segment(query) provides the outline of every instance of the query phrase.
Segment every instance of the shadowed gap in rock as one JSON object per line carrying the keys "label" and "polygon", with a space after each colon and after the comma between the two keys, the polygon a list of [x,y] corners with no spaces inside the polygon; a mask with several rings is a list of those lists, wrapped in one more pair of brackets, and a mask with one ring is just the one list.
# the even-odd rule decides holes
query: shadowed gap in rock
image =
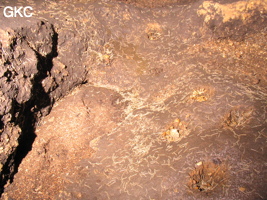
{"label": "shadowed gap in rock", "polygon": [[[15,101],[13,108],[13,113],[20,113],[17,117],[11,120],[20,127],[22,133],[19,139],[19,144],[14,154],[10,155],[7,162],[3,167],[2,174],[0,178],[0,197],[4,191],[4,187],[8,181],[13,182],[14,176],[18,171],[18,169],[22,161],[31,150],[34,141],[36,137],[35,130],[35,126],[40,117],[49,114],[53,104],[53,99],[52,102],[48,93],[46,93],[42,85],[42,81],[47,77],[47,72],[50,72],[53,66],[52,59],[57,56],[57,50],[58,34],[54,30],[53,25],[52,27],[54,34],[52,40],[53,40],[52,49],[51,53],[44,57],[34,50],[36,54],[38,61],[37,66],[38,72],[33,81],[32,96],[27,102],[23,104],[19,104]],[[46,112],[41,111],[45,108],[47,108]],[[14,170],[10,170],[12,166],[14,166]],[[3,125],[0,124],[0,130]]]}

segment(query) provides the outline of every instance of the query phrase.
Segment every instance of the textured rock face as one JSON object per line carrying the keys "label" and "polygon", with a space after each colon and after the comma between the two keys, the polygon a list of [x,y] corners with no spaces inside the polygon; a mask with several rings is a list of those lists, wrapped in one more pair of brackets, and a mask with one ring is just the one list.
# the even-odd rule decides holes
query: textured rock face
{"label": "textured rock face", "polygon": [[[85,81],[88,69],[82,65],[82,61],[78,55],[82,54],[86,47],[86,43],[76,44],[76,41],[71,40],[72,36],[69,36],[67,32],[60,35],[59,39],[52,25],[47,22],[40,21],[29,26],[24,26],[14,29],[8,28],[0,29],[1,47],[0,89],[1,100],[0,113],[1,121],[0,126],[1,134],[0,161],[2,169],[2,183],[4,183],[8,177],[14,173],[14,157],[20,142],[34,137],[34,127],[37,119],[49,113],[54,101],[66,94],[69,90]],[[75,42],[76,46],[72,48]],[[70,48],[74,51],[69,51]]]}
{"label": "textured rock face", "polygon": [[[8,20],[4,27],[0,27],[0,89],[0,121],[1,141],[0,148],[1,185],[5,184],[8,179],[16,172],[21,159],[31,148],[31,144],[35,136],[34,131],[36,122],[39,118],[48,114],[53,105],[53,102],[63,96],[73,88],[86,81],[89,68],[90,59],[88,53],[84,57],[84,53],[88,50],[93,51],[98,50],[102,44],[100,42],[106,38],[98,34],[96,28],[85,31],[83,36],[79,35],[79,30],[72,29],[72,31],[60,29],[57,34],[52,24],[48,22],[44,22],[40,20],[33,20],[29,23],[22,22],[20,25],[12,23],[9,28]],[[16,158],[16,151],[20,151],[20,155]],[[57,27],[63,25],[55,23]]]}
{"label": "textured rock face", "polygon": [[[207,198],[206,193],[195,193],[194,189],[211,191],[215,186],[217,192],[209,198],[241,198],[238,189],[243,192],[253,187],[257,188],[245,194],[247,198],[261,197],[267,193],[263,191],[263,179],[266,175],[262,160],[266,159],[264,146],[266,129],[266,61],[267,51],[266,40],[267,6],[266,1],[253,0],[248,2],[244,1],[218,0],[214,1],[182,0],[151,1],[133,0],[125,4],[114,1],[87,1],[81,0],[74,3],[70,1],[46,1],[40,4],[33,3],[34,10],[38,10],[33,21],[9,26],[8,21],[0,30],[0,148],[1,188],[14,176],[21,161],[31,149],[14,181],[6,191],[8,196],[17,199],[71,199],[88,199],[97,198],[130,199],[147,198],[183,199],[188,198],[188,191],[182,185],[190,184],[193,199]],[[225,168],[231,169],[232,182],[224,182]],[[217,167],[220,176],[212,182],[209,173],[217,173]],[[254,178],[250,186],[246,179],[248,170]],[[85,83],[89,84],[71,92],[73,88]],[[188,181],[188,169],[195,168],[190,174],[192,180]],[[198,177],[201,170],[207,177]],[[50,111],[57,100],[57,104],[51,114]],[[60,101],[69,91],[69,96]],[[38,121],[49,114],[43,121]],[[202,163],[201,159],[210,161]],[[253,159],[254,165],[249,164]]]}
{"label": "textured rock face", "polygon": [[246,35],[252,33],[260,32],[264,28],[267,21],[266,17],[263,17],[263,14],[266,13],[267,3],[266,1],[255,0],[248,2],[244,1],[240,1],[234,2],[230,4],[221,4],[216,2],[208,1],[204,1],[200,7],[198,11],[199,15],[204,17],[204,21],[206,24],[212,31],[215,37],[222,38],[230,38],[234,40],[238,40],[240,41],[244,40]]}
{"label": "textured rock face", "polygon": [[0,160],[2,171],[2,185],[10,175],[14,173],[14,157],[20,141],[23,136],[22,132],[34,126],[35,117],[34,116],[36,111],[52,104],[45,103],[43,106],[44,101],[39,95],[45,95],[40,86],[40,82],[49,70],[50,66],[46,64],[51,60],[54,54],[53,49],[55,32],[54,31],[51,24],[40,22],[29,27],[23,27],[15,29],[0,29],[1,37],[1,55],[0,79],[1,97],[0,99],[1,103],[0,109],[1,125],[1,148]]}
{"label": "textured rock face", "polygon": [[162,7],[170,5],[178,5],[188,4],[190,3],[198,1],[196,0],[166,0],[162,1],[152,0],[119,0],[119,1],[131,4],[133,4],[140,7],[150,7],[148,8]]}

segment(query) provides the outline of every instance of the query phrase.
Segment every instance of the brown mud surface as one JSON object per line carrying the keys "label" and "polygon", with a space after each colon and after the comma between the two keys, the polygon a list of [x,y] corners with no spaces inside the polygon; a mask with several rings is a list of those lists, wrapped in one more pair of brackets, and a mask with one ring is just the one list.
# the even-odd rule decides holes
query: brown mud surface
{"label": "brown mud surface", "polygon": [[[33,1],[17,1],[23,5],[30,3],[36,9],[35,19],[46,20],[53,24],[58,37],[58,56],[53,59],[54,65],[50,71],[61,70],[62,80],[68,80],[70,74],[83,68],[87,73],[84,83],[73,89],[66,95],[56,101],[50,113],[37,122],[35,131],[36,137],[31,150],[20,164],[13,181],[6,185],[2,198],[6,200],[45,199],[82,199],[99,200],[116,199],[120,200],[147,199],[225,199],[229,200],[242,199],[267,199],[267,101],[267,2],[254,0],[248,1],[164,1],[162,5],[157,1],[90,1],[80,0],[75,2],[55,0],[38,4]],[[50,92],[57,95],[58,90]]]}

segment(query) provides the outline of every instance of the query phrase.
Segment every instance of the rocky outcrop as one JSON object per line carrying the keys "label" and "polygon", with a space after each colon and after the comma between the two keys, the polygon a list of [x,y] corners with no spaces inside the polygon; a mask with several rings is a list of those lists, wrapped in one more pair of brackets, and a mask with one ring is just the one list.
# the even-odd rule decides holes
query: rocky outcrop
{"label": "rocky outcrop", "polygon": [[49,110],[52,104],[52,100],[49,96],[48,92],[42,87],[42,82],[48,75],[52,66],[52,60],[56,53],[57,36],[50,23],[39,22],[29,27],[20,27],[16,29],[0,29],[1,37],[1,50],[0,54],[1,58],[0,78],[1,98],[0,97],[1,104],[0,108],[1,126],[0,162],[1,164],[1,187],[13,175],[16,170],[16,159],[16,155],[20,156],[30,149],[28,148],[23,148],[23,151],[18,153],[20,145],[22,141],[28,140],[26,146],[33,141],[34,135],[33,131],[35,124],[37,115],[42,113],[44,109]]}
{"label": "rocky outcrop", "polygon": [[[30,24],[23,23],[19,26],[15,25],[10,26],[6,25],[0,29],[0,59],[0,120],[1,141],[0,148],[1,177],[0,184],[1,188],[12,178],[18,167],[23,157],[31,150],[31,146],[36,136],[34,132],[36,123],[41,117],[47,115],[50,111],[54,102],[66,94],[72,89],[78,85],[87,82],[91,54],[96,52],[103,44],[106,37],[98,34],[97,29],[89,29],[84,33],[83,37],[79,34],[79,30],[75,30],[71,31],[62,29],[57,33],[54,26],[50,23],[35,19]],[[55,22],[56,26],[61,26]]]}
{"label": "rocky outcrop", "polygon": [[260,32],[266,28],[267,18],[266,19],[267,1],[254,0],[249,2],[243,1],[232,2],[227,4],[222,4],[212,1],[204,1],[200,7],[198,11],[198,15],[204,17],[204,23],[210,28],[216,38],[229,38],[240,41],[245,39],[246,35],[254,33]]}

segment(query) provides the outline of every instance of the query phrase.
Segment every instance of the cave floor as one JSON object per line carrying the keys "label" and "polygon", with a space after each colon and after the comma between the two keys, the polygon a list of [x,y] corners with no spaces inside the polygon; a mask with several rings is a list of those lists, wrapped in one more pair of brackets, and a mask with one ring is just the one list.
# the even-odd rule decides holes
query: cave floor
{"label": "cave floor", "polygon": [[[266,199],[267,195],[266,149],[267,125],[266,82],[267,34],[266,30],[250,33],[240,40],[231,38],[215,39],[197,19],[197,10],[201,4],[182,5],[142,12],[136,8],[116,2],[95,5],[95,16],[105,24],[106,30],[111,32],[111,38],[105,45],[102,52],[96,57],[88,75],[88,82],[72,90],[68,95],[56,102],[50,114],[38,122],[36,129],[36,137],[31,150],[22,162],[13,182],[6,187],[2,199],[97,199],[101,200],[114,199],[229,199]],[[112,21],[113,16],[123,16],[122,20]],[[117,37],[116,34],[127,35],[127,38]],[[128,23],[121,24],[123,20]],[[192,16],[187,18],[181,16]]]}

